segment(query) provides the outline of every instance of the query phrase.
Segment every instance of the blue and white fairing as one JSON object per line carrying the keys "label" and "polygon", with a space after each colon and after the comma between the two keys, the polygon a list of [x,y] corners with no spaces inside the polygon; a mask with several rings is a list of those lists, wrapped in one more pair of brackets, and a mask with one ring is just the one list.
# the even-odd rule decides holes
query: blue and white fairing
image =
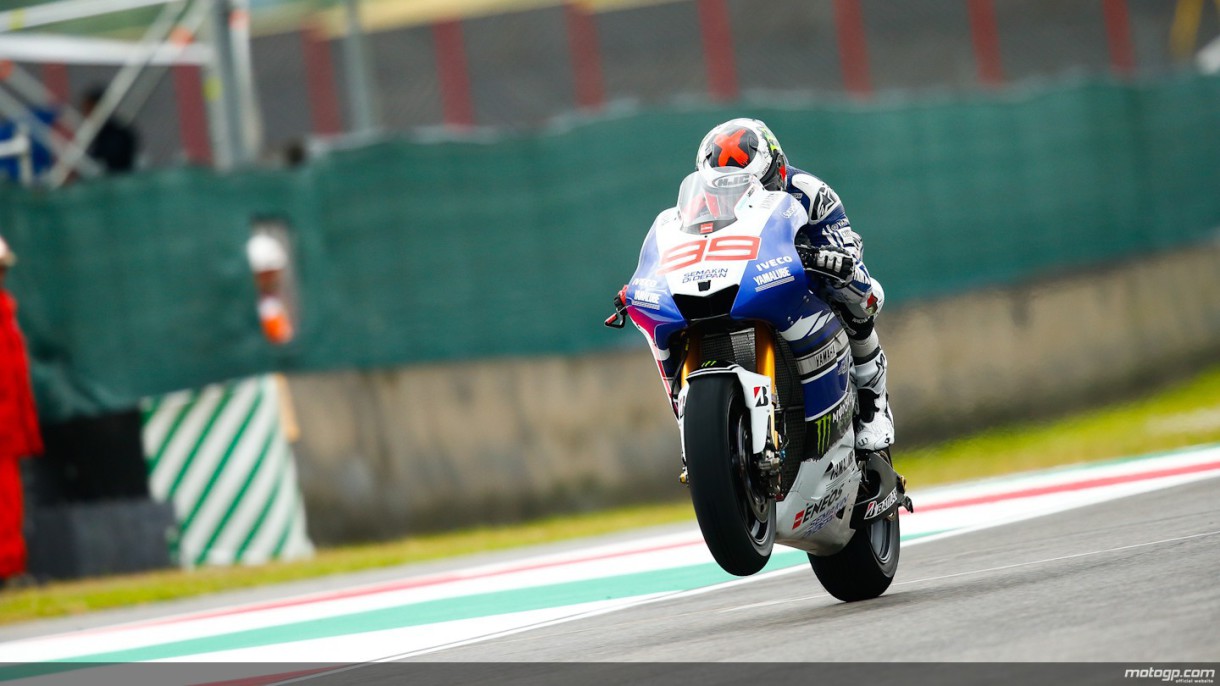
{"label": "blue and white fairing", "polygon": [[675,334],[690,326],[673,297],[709,298],[738,287],[729,315],[735,320],[768,322],[789,343],[801,376],[806,422],[844,413],[851,370],[845,331],[829,306],[812,292],[794,245],[795,234],[809,221],[805,208],[788,193],[767,191],[755,182],[731,195],[723,191],[745,175],[728,173],[710,177],[696,173],[684,180],[678,206],[658,214],[642,246],[638,266],[626,290],[629,317],[647,338],[664,376],[674,378],[679,356],[670,349]]}

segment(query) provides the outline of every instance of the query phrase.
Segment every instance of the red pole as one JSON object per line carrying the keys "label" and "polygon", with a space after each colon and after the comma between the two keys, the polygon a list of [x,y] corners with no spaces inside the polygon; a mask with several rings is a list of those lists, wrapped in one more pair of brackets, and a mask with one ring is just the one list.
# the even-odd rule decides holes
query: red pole
{"label": "red pole", "polygon": [[847,91],[855,96],[866,97],[872,93],[865,28],[860,4],[860,0],[834,0],[834,11],[843,83]]}
{"label": "red pole", "polygon": [[[50,96],[50,106],[54,108],[60,105],[66,105],[71,103],[70,78],[67,66],[61,63],[44,63],[42,70],[43,82]],[[55,131],[67,139],[73,138],[73,132],[64,119],[57,113],[54,125]]]}
{"label": "red pole", "polygon": [[42,70],[43,81],[45,87],[49,92],[53,100],[52,104],[65,104],[71,101],[69,72],[65,64],[57,63],[44,63]]}
{"label": "red pole", "polygon": [[1135,70],[1135,62],[1134,51],[1131,39],[1128,10],[1126,0],[1103,0],[1103,7],[1112,69],[1116,73],[1126,77],[1133,74]]}
{"label": "red pole", "polygon": [[455,19],[434,23],[433,30],[445,123],[450,126],[466,127],[474,125],[473,108],[471,98],[471,88],[464,48],[460,22]]}
{"label": "red pole", "polygon": [[992,0],[967,0],[974,51],[978,65],[980,82],[988,86],[1001,86],[1004,80],[999,44],[997,23]]}
{"label": "red pole", "polygon": [[729,101],[738,98],[738,89],[733,42],[726,0],[698,0],[698,10],[710,93],[714,100]]}
{"label": "red pole", "polygon": [[323,30],[318,25],[308,24],[301,31],[302,44],[306,71],[306,83],[311,113],[311,119],[314,132],[322,136],[336,135],[342,132],[342,123],[336,89],[330,44]]}
{"label": "red pole", "polygon": [[565,6],[570,52],[572,61],[577,104],[580,108],[598,110],[604,105],[604,87],[596,24],[592,16],[582,2],[569,0]]}
{"label": "red pole", "polygon": [[175,65],[172,70],[179,117],[180,138],[188,161],[197,164],[207,165],[212,163],[212,154],[207,121],[206,108],[203,96],[203,87],[200,67],[193,65]]}

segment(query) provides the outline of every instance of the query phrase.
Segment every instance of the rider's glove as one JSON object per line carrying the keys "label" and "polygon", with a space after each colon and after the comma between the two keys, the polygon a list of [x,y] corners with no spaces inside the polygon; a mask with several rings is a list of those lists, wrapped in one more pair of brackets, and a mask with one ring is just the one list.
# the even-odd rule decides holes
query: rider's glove
{"label": "rider's glove", "polygon": [[852,255],[840,249],[829,247],[809,247],[798,249],[803,266],[806,270],[826,279],[836,286],[842,286],[851,281],[854,276],[856,263]]}

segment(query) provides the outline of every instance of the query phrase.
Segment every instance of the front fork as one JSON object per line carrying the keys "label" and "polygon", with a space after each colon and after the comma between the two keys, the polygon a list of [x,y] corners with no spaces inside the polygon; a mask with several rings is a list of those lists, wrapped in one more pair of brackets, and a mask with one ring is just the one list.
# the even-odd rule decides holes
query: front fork
{"label": "front fork", "polygon": [[[766,440],[762,451],[752,456],[752,463],[765,481],[770,497],[781,496],[781,479],[783,456],[783,443],[778,428],[777,416],[779,411],[779,391],[776,372],[777,358],[776,342],[771,328],[760,323],[755,325],[755,349],[756,373],[766,377],[770,386],[770,401],[767,407],[768,416]],[[685,350],[679,382],[678,407],[680,421],[684,414],[683,403],[689,375],[698,370],[701,364],[701,334],[693,330],[686,338]],[[679,478],[681,483],[688,484],[688,476],[683,455],[683,468]]]}
{"label": "front fork", "polygon": [[755,323],[755,357],[757,373],[764,375],[770,380],[772,391],[772,400],[770,404],[770,430],[763,454],[758,457],[758,469],[767,482],[771,497],[776,498],[781,497],[781,479],[784,448],[778,428],[777,418],[779,407],[779,389],[776,371],[777,350],[774,334],[771,328],[760,323]]}

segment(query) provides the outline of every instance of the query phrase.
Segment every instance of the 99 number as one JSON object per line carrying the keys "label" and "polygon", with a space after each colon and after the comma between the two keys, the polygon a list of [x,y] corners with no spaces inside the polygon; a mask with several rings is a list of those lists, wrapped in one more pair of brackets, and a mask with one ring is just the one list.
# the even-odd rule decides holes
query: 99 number
{"label": "99 number", "polygon": [[696,240],[680,244],[667,249],[661,256],[657,274],[662,275],[706,261],[740,261],[756,259],[760,248],[761,238],[753,236],[719,236],[708,240]]}

